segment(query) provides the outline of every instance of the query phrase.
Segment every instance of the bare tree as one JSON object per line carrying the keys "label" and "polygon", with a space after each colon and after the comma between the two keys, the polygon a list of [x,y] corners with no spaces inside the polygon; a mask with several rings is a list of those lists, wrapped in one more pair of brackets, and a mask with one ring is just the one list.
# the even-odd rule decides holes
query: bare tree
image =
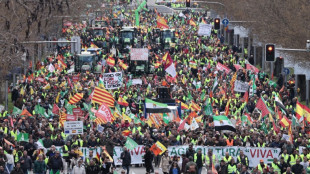
{"label": "bare tree", "polygon": [[[306,21],[310,21],[310,17],[309,13],[310,9],[310,5],[308,0],[300,0],[296,1],[284,0],[245,0],[234,1],[228,0],[218,0],[218,2],[225,4],[225,8],[215,5],[210,4],[211,8],[215,9],[219,13],[223,15],[227,15],[231,19],[235,20],[252,21],[256,21],[252,23],[247,23],[241,24],[251,29],[249,30],[261,41],[267,43],[274,43],[283,47],[290,48],[305,48],[307,38],[310,39],[310,23]],[[307,60],[309,57],[309,55],[305,53],[303,54],[293,54],[297,61],[303,60]]]}

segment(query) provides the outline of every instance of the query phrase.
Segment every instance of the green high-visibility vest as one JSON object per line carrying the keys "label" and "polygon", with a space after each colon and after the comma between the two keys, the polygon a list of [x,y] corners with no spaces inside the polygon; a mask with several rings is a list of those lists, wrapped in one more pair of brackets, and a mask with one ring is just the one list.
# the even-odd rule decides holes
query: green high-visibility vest
{"label": "green high-visibility vest", "polygon": [[236,165],[231,166],[229,163],[228,168],[228,174],[236,173],[237,172],[237,168]]}
{"label": "green high-visibility vest", "polygon": [[66,145],[64,145],[64,151],[68,151],[67,152],[62,154],[63,157],[68,156],[69,156],[68,150],[68,146]]}

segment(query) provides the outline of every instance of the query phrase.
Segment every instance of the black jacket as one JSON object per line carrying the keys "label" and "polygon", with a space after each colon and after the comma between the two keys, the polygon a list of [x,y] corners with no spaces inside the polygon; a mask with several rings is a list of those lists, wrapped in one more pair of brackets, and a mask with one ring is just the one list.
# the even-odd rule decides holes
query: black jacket
{"label": "black jacket", "polygon": [[32,168],[32,161],[30,157],[28,156],[23,156],[20,158],[21,168],[24,169],[31,170]]}
{"label": "black jacket", "polygon": [[127,151],[125,151],[121,153],[122,165],[123,166],[127,166],[131,165],[131,156],[129,152]]}
{"label": "black jacket", "polygon": [[100,167],[98,165],[95,165],[91,166],[87,166],[86,171],[87,174],[98,174],[100,171]]}
{"label": "black jacket", "polygon": [[20,168],[16,169],[18,168],[14,168],[11,172],[10,174],[24,174],[22,169]]}
{"label": "black jacket", "polygon": [[302,173],[303,169],[303,166],[300,164],[296,164],[292,166],[292,172],[296,174],[298,173]]}
{"label": "black jacket", "polygon": [[48,162],[48,165],[50,169],[57,170],[62,170],[63,168],[63,164],[62,160],[60,156],[56,157],[57,156],[54,156],[50,158]]}

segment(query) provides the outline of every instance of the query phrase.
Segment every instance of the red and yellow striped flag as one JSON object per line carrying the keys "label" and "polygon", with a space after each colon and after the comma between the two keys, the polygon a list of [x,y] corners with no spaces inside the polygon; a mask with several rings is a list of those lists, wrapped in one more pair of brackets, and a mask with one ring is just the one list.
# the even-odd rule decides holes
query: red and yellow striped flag
{"label": "red and yellow striped flag", "polygon": [[97,118],[93,120],[95,121],[97,125],[105,124],[106,122],[101,118],[97,117]]}
{"label": "red and yellow striped flag", "polygon": [[83,97],[83,93],[78,93],[76,94],[70,99],[69,104],[74,104],[80,101]]}
{"label": "red and yellow striped flag", "polygon": [[189,108],[189,106],[188,105],[184,103],[179,100],[176,99],[176,100],[177,103],[181,103],[181,109],[184,110],[188,110]]}
{"label": "red and yellow striped flag", "polygon": [[110,66],[114,66],[115,64],[115,59],[111,57],[108,57],[107,62],[108,65]]}
{"label": "red and yellow striped flag", "polygon": [[66,110],[61,110],[59,113],[60,119],[59,117],[59,122],[62,127],[64,126],[64,122],[66,121],[66,115],[67,115],[65,111]]}
{"label": "red and yellow striped flag", "polygon": [[190,108],[196,111],[200,111],[201,109],[201,107],[197,104],[192,101],[191,102],[191,107]]}
{"label": "red and yellow striped flag", "polygon": [[106,90],[104,89],[100,89],[99,87],[95,87],[95,89],[93,93],[92,102],[97,103],[101,105],[103,103],[104,103],[108,106],[110,107],[114,107],[114,104],[115,100],[111,94]]}

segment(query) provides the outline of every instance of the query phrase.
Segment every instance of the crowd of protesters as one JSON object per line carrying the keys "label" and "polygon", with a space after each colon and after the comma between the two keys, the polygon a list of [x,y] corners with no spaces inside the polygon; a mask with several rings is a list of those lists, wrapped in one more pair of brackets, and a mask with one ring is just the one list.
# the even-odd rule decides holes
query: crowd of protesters
{"label": "crowd of protesters", "polygon": [[[177,30],[179,43],[170,49],[169,53],[176,65],[177,76],[173,78],[166,73],[162,65],[156,68],[153,74],[143,74],[136,78],[142,79],[142,85],[132,85],[131,82],[135,75],[121,68],[118,62],[130,63],[128,54],[119,53],[115,56],[108,53],[102,56],[101,64],[104,72],[123,72],[123,87],[109,91],[117,102],[120,96],[127,101],[129,106],[125,106],[115,103],[115,108],[110,108],[121,115],[111,122],[100,124],[105,129],[101,132],[97,130],[97,124],[91,117],[89,105],[98,110],[98,105],[92,105],[91,93],[95,87],[99,86],[101,75],[90,72],[80,72],[78,81],[73,82],[72,77],[78,73],[67,73],[74,65],[75,55],[70,54],[69,49],[59,49],[57,55],[52,55],[41,61],[30,66],[25,76],[12,91],[12,99],[14,106],[22,111],[27,110],[28,114],[24,115],[9,111],[3,111],[0,120],[0,136],[1,140],[0,161],[0,173],[20,174],[30,172],[42,174],[48,171],[52,173],[62,172],[76,174],[91,174],[99,173],[106,174],[116,172],[116,167],[109,157],[113,157],[113,150],[115,146],[123,146],[124,150],[121,155],[123,169],[121,173],[129,173],[132,160],[129,151],[124,147],[127,136],[134,140],[137,144],[145,146],[144,165],[147,173],[162,172],[166,174],[200,174],[205,167],[209,173],[232,174],[262,173],[267,174],[293,173],[297,174],[310,173],[309,161],[310,155],[309,127],[306,121],[297,121],[292,128],[292,140],[284,139],[284,135],[289,135],[289,128],[279,124],[279,116],[286,117],[290,120],[296,118],[295,112],[298,99],[294,90],[295,84],[293,76],[286,82],[280,74],[276,82],[271,83],[273,77],[262,71],[256,72],[246,68],[246,64],[253,63],[252,57],[243,57],[239,48],[224,43],[224,39],[216,30],[212,29],[211,36],[203,37],[197,35],[198,26],[190,25],[188,21],[189,17],[198,24],[204,19],[208,23],[212,23],[212,19],[206,18],[206,13],[198,12],[188,12],[185,19],[177,14],[165,16],[169,26]],[[151,124],[145,124],[143,104],[146,98],[155,100],[158,95],[156,90],[158,86],[164,86],[171,89],[171,98],[176,99],[189,107],[182,110],[181,120],[189,120],[188,115],[196,111],[196,118],[200,117],[199,128],[192,130],[179,129],[180,125],[180,120],[172,120],[161,125]],[[282,153],[267,165],[262,159],[257,167],[249,167],[249,158],[241,151],[236,159],[232,158],[228,152],[221,160],[215,157],[212,150],[203,155],[201,150],[195,151],[194,146],[223,146],[264,147],[280,148]],[[165,53],[160,44],[152,42],[152,30],[156,24],[156,13],[151,10],[143,12],[138,33],[140,37],[139,46],[147,46],[149,50],[149,61],[152,65],[161,60]],[[68,112],[74,107],[80,107],[84,112],[84,116],[78,119],[84,122],[84,133],[79,135],[68,135],[64,133],[60,113],[51,112],[55,104],[62,110]],[[180,157],[170,157],[168,151],[160,155],[154,155],[150,148],[157,141],[161,142],[165,147],[183,145],[188,145],[187,152]],[[216,131],[213,122],[213,115],[223,115],[224,111],[235,127],[235,131]],[[69,38],[74,35],[80,35],[84,45],[90,46],[92,36],[86,29],[87,25],[80,25],[63,33]],[[255,108],[257,101],[262,97],[267,105],[272,111],[277,110],[275,96],[279,97],[285,107],[281,111],[271,112],[269,116],[261,117],[261,111]],[[234,76],[236,80],[249,83],[252,88],[247,94],[233,91],[231,82]],[[100,147],[105,148],[107,153],[101,152],[99,159],[91,150],[88,156],[83,156],[79,148],[83,147],[93,148]],[[134,22],[133,11],[123,10],[123,26],[131,26]],[[83,98],[78,102],[72,105],[67,102],[77,93],[83,93]],[[110,29],[110,35],[105,37],[112,42],[118,34],[116,29]],[[122,115],[128,114],[128,109],[139,121],[123,119]],[[21,133],[29,134],[28,141],[19,141],[17,137]],[[115,67],[109,66],[105,61],[111,55],[115,60]],[[215,66],[219,63],[229,68],[230,72],[220,71]],[[38,105],[44,109],[47,115],[37,113],[35,109]],[[193,110],[190,106],[192,102],[197,103],[201,109]],[[249,115],[251,121],[243,122],[242,117],[245,113]],[[212,107],[211,115],[206,108],[209,103]],[[55,146],[63,148],[63,154],[56,150]],[[64,61],[65,65],[54,66],[59,63],[59,59]],[[51,64],[56,68],[52,73],[49,68]],[[216,80],[219,87],[212,91]],[[43,147],[38,145],[38,140],[43,140]],[[127,130],[131,130],[128,136],[122,133]],[[299,151],[300,146],[304,147],[301,154]],[[195,67],[189,64],[194,61]],[[242,67],[236,69],[236,64]],[[35,79],[42,78],[44,82]]]}

